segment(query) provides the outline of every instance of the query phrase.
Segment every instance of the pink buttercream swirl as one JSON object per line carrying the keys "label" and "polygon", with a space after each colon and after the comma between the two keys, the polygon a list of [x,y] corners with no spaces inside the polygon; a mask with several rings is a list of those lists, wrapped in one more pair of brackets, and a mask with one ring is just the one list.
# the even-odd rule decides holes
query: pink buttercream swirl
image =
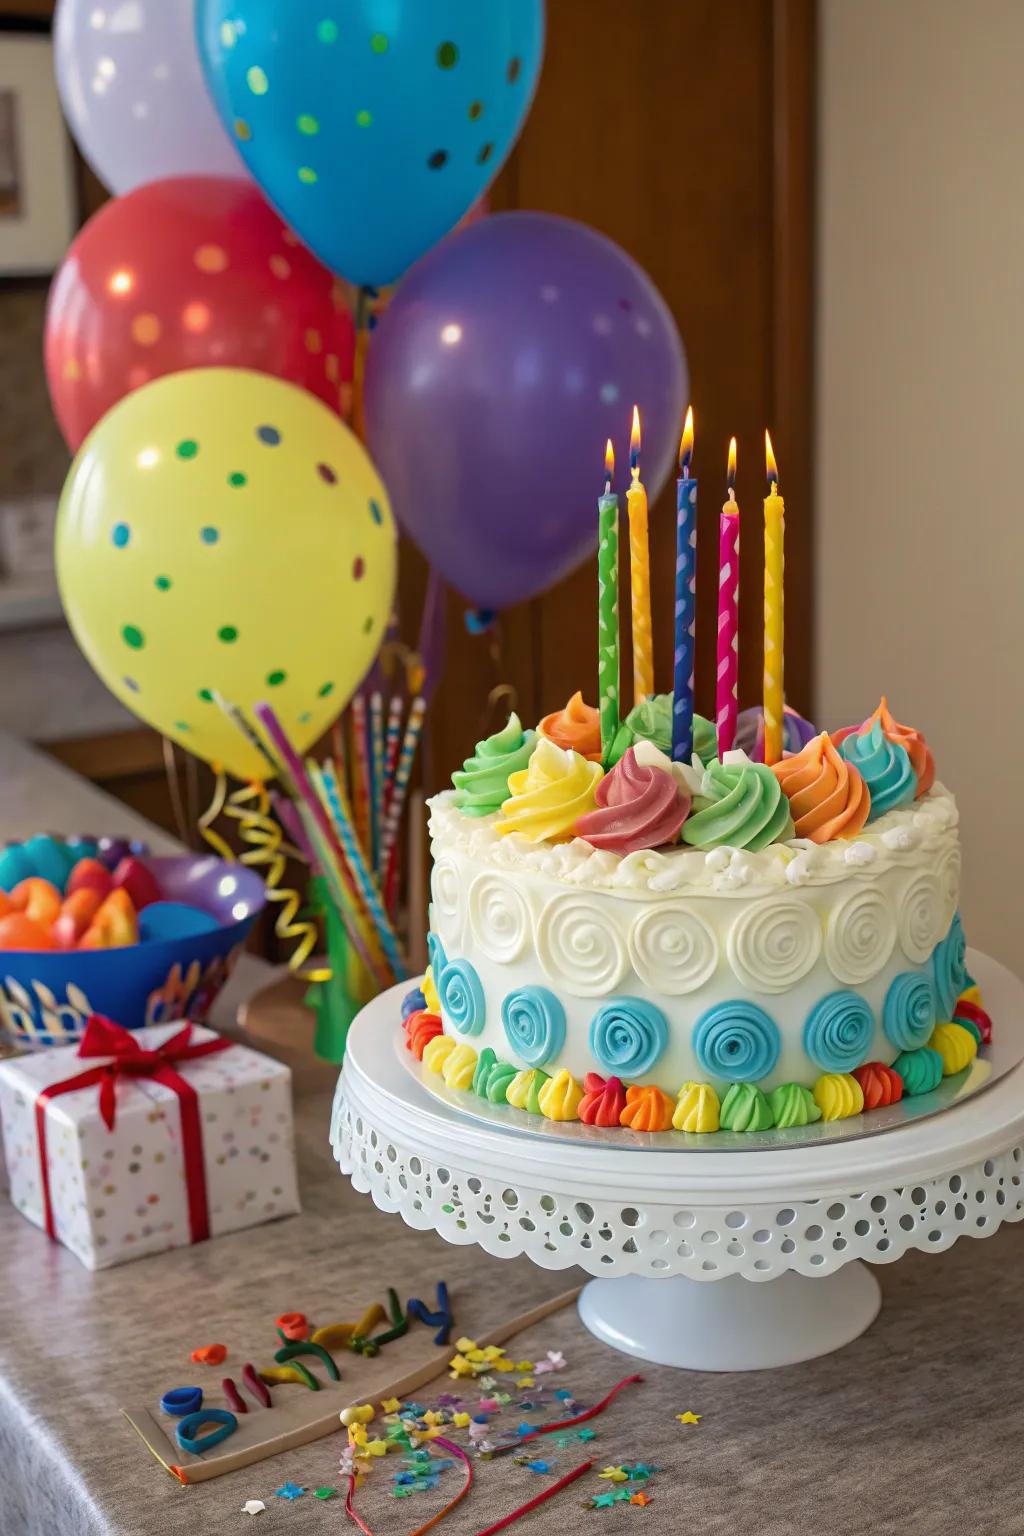
{"label": "pink buttercream swirl", "polygon": [[598,808],[579,817],[575,829],[576,834],[597,848],[625,854],[654,848],[674,842],[689,811],[691,800],[673,776],[660,767],[638,763],[634,747],[630,747],[616,765],[597,785],[595,796]]}

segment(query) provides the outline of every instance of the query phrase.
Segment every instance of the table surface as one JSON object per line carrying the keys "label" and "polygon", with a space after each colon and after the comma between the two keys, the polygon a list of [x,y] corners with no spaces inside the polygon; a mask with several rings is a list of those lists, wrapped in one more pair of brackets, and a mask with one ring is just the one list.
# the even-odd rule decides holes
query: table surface
{"label": "table surface", "polygon": [[[521,1259],[500,1264],[471,1247],[453,1248],[378,1211],[338,1174],[327,1141],[333,1070],[277,1049],[293,1065],[302,1215],[93,1275],[0,1201],[0,1466],[0,1531],[5,1536],[163,1536],[246,1527],[245,1499],[266,1500],[258,1531],[349,1529],[339,1503],[306,1496],[293,1505],[273,1495],[280,1484],[343,1486],[336,1467],[342,1439],[334,1436],[215,1481],[182,1489],[151,1460],[117,1411],[199,1371],[188,1359],[196,1344],[250,1338],[283,1310],[302,1310],[319,1321],[352,1316],[391,1282],[403,1296],[425,1293],[440,1276],[452,1287],[457,1326],[481,1331],[574,1283],[573,1273],[550,1274]],[[709,1536],[756,1528],[761,1536],[830,1530],[831,1536],[900,1531],[905,1536],[960,1536],[967,1519],[986,1536],[1024,1534],[1024,1479],[1017,1426],[1024,1397],[1024,1355],[1011,1346],[1024,1327],[1024,1291],[1016,1269],[1022,1228],[1008,1227],[984,1242],[961,1242],[944,1255],[913,1255],[877,1271],[886,1297],[881,1317],[863,1337],[835,1356],[770,1373],[718,1376],[642,1366],[644,1381],[593,1424],[598,1436],[588,1448],[544,1449],[560,1475],[593,1453],[595,1470],[523,1523],[524,1532],[587,1532],[602,1521],[620,1531],[635,1521],[664,1536],[690,1528]],[[132,832],[170,849],[171,841],[63,769],[0,734],[0,839],[40,829]],[[591,1338],[570,1308],[521,1336],[511,1352],[526,1359],[561,1348],[569,1365],[558,1379],[582,1402],[594,1402],[634,1364]],[[547,1479],[507,1460],[479,1465],[475,1491],[439,1528],[453,1536],[469,1536],[539,1492]],[[447,1472],[438,1491],[394,1501],[390,1459],[359,1490],[359,1510],[377,1536],[400,1536],[426,1519],[457,1486]],[[648,1508],[583,1509],[583,1500],[607,1486],[593,1475],[604,1465],[640,1460],[658,1466]],[[229,1028],[239,999],[273,973],[252,960],[239,968],[214,1022]],[[443,1378],[416,1393],[421,1403],[460,1388]],[[674,1415],[688,1409],[704,1416],[698,1426],[680,1426]]]}

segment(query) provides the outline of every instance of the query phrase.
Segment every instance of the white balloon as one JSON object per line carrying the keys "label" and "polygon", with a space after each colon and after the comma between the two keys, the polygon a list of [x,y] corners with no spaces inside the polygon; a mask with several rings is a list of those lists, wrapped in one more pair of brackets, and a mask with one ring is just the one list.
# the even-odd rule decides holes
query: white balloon
{"label": "white balloon", "polygon": [[64,112],[79,148],[101,180],[113,192],[120,195],[144,183],[170,176],[193,174],[249,176],[218,116],[206,89],[195,41],[194,0],[58,0],[54,32],[57,81]]}

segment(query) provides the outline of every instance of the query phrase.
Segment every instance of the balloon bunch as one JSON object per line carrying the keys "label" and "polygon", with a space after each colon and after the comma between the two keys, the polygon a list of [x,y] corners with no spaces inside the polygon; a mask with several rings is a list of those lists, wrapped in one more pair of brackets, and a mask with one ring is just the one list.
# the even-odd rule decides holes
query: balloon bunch
{"label": "balloon bunch", "polygon": [[[627,402],[640,401],[652,492],[669,474],[687,382],[683,350],[668,309],[644,272],[619,248],[586,227],[539,213],[478,217],[482,199],[517,139],[540,75],[545,0],[132,0],[131,6],[57,0],[57,77],[68,122],[85,156],[116,195],[79,233],[53,283],[44,345],[53,406],[75,459],[58,512],[57,570],[68,619],[84,652],[119,699],[176,744],[244,781],[232,798],[224,785],[203,827],[221,807],[233,813],[252,858],[277,878],[283,858],[263,785],[274,773],[258,739],[237,728],[269,701],[300,759],[338,716],[365,676],[392,623],[398,521],[431,563],[434,613],[443,578],[478,608],[497,609],[533,596],[562,577],[594,547],[593,446],[616,434]],[[308,952],[312,938],[282,891],[278,928]],[[434,676],[411,681],[409,698],[432,687],[441,648],[428,624]],[[368,350],[369,316],[380,290],[393,283]],[[374,872],[390,896],[388,861]],[[350,412],[368,447],[343,424]]]}

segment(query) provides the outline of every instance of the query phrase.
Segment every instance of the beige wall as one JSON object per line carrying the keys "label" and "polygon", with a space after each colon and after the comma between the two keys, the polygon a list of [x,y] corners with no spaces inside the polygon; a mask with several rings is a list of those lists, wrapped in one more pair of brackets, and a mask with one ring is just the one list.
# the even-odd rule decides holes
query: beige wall
{"label": "beige wall", "polygon": [[897,716],[927,732],[943,780],[958,794],[965,850],[964,915],[970,941],[1019,966],[1024,930],[1016,872],[1024,829],[1024,513],[1018,488],[1024,478],[1024,2],[1004,0],[822,0],[819,217],[817,689],[820,721],[828,727],[866,715],[884,689]]}

